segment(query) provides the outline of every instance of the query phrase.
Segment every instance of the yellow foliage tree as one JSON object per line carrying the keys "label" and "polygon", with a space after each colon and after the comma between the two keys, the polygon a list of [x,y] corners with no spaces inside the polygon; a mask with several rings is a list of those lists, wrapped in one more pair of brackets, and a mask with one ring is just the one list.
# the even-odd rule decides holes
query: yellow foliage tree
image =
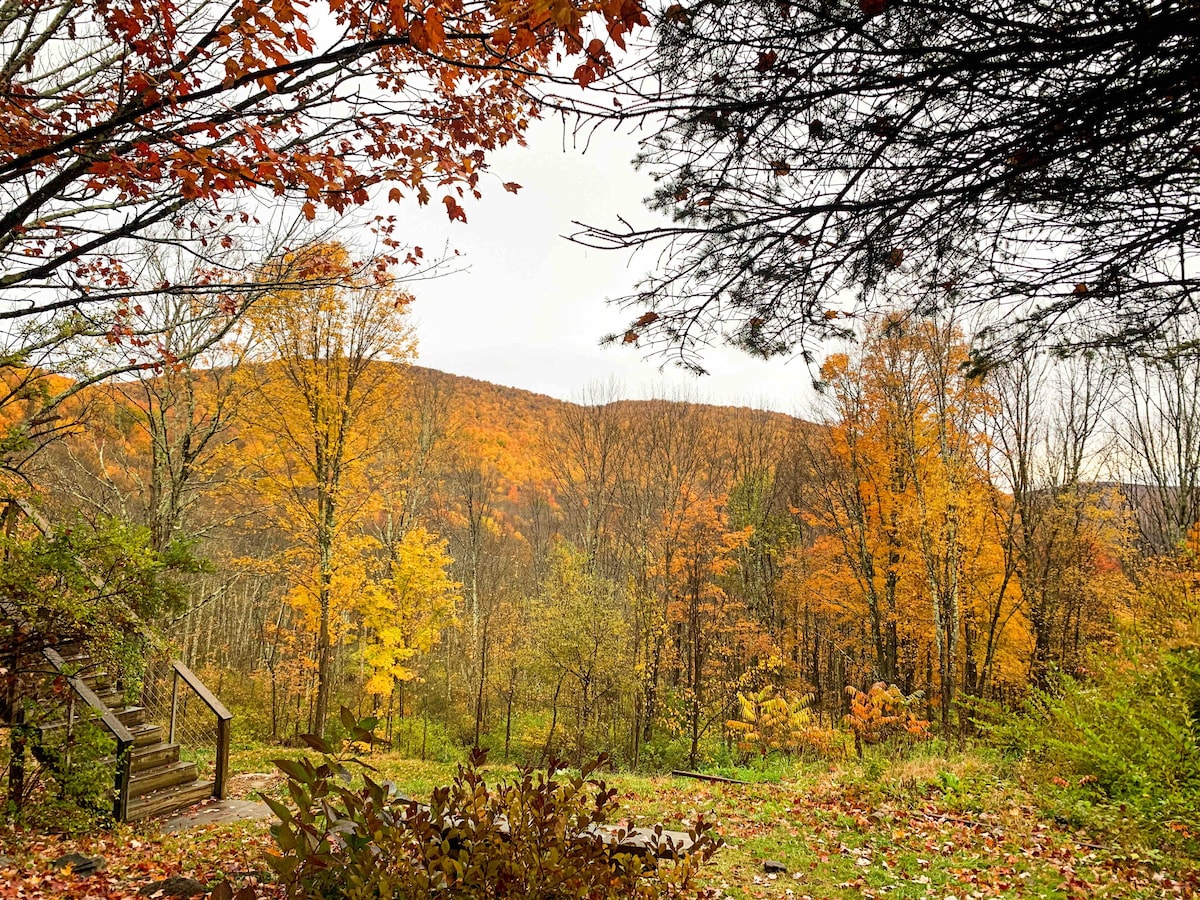
{"label": "yellow foliage tree", "polygon": [[765,757],[776,751],[789,755],[809,750],[827,755],[834,752],[839,742],[839,734],[832,729],[820,727],[812,711],[813,693],[790,697],[776,693],[774,686],[768,685],[755,693],[738,693],[737,698],[740,718],[727,721],[726,727],[737,740],[740,751]]}
{"label": "yellow foliage tree", "polygon": [[416,656],[429,652],[436,646],[444,629],[454,622],[456,606],[461,602],[461,586],[450,577],[449,569],[453,561],[447,550],[447,542],[421,527],[416,527],[405,534],[389,551],[386,577],[365,586],[358,603],[364,634],[362,655],[371,672],[365,686],[366,692],[385,699],[391,695],[397,682],[411,681],[418,675],[410,663]]}
{"label": "yellow foliage tree", "polygon": [[308,272],[313,288],[273,292],[253,307],[248,319],[249,364],[242,370],[253,383],[247,410],[250,427],[242,451],[248,463],[248,473],[274,524],[296,543],[288,555],[295,571],[293,600],[314,605],[317,681],[312,730],[323,733],[333,681],[333,651],[336,641],[334,578],[339,565],[337,549],[367,513],[373,498],[367,473],[387,439],[393,404],[402,398],[403,367],[414,355],[415,345],[407,319],[408,295],[368,274],[339,245],[319,245],[303,251],[302,266],[291,260],[290,267]]}

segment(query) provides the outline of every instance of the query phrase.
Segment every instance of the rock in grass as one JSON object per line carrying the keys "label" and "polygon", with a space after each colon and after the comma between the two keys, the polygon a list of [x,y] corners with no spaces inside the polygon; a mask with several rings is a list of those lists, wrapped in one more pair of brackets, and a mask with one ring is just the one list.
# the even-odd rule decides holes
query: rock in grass
{"label": "rock in grass", "polygon": [[51,867],[55,870],[69,869],[72,874],[83,877],[89,876],[103,870],[106,865],[106,860],[101,856],[90,857],[73,851],[51,862]]}
{"label": "rock in grass", "polygon": [[764,872],[771,874],[786,874],[788,870],[786,866],[781,862],[774,860],[767,860],[763,862]]}
{"label": "rock in grass", "polygon": [[162,880],[145,885],[138,890],[139,896],[152,897],[190,898],[207,892],[207,886],[194,879],[181,876],[172,876]]}

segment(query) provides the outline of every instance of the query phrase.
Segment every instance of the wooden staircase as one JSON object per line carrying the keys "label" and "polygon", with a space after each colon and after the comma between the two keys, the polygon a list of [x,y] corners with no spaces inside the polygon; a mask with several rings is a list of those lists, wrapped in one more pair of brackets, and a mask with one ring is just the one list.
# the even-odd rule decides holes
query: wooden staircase
{"label": "wooden staircase", "polygon": [[196,763],[180,759],[181,745],[174,739],[174,722],[158,723],[147,721],[147,709],[140,704],[127,703],[121,684],[99,669],[86,654],[61,655],[52,647],[43,650],[51,681],[64,681],[73,693],[61,718],[38,724],[29,748],[39,759],[52,766],[70,764],[68,760],[57,760],[46,750],[62,732],[79,726],[81,706],[90,708],[93,716],[116,740],[117,750],[107,761],[114,766],[113,818],[131,823],[183,808],[211,797],[225,798],[231,715],[182,663],[175,662],[174,700],[181,680],[198,694],[216,717],[216,765],[211,777],[201,777]]}
{"label": "wooden staircase", "polygon": [[[107,760],[114,770],[112,815],[119,821],[133,822],[166,813],[212,797],[225,798],[232,715],[185,664],[176,660],[168,664],[171,687],[168,722],[150,722],[145,706],[128,702],[120,680],[103,671],[74,638],[59,642],[35,628],[15,605],[0,597],[0,621],[7,625],[8,639],[0,649],[0,724],[11,725],[10,792],[23,790],[25,751],[30,752],[48,766],[70,766],[69,749],[64,755],[52,749],[56,737],[75,729],[84,718],[93,718],[115,741],[115,751]],[[190,691],[215,718],[215,764],[211,776],[202,777],[195,762],[180,759],[181,745],[175,740],[181,691]],[[31,697],[36,708],[47,710],[47,719],[32,727],[25,722],[24,710]],[[142,637],[165,661],[167,647],[143,626]]]}

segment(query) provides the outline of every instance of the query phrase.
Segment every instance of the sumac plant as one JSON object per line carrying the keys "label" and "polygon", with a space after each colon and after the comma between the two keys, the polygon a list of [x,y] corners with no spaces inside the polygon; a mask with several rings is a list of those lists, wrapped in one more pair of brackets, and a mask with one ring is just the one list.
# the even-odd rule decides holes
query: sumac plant
{"label": "sumac plant", "polygon": [[[267,800],[280,820],[272,829],[281,853],[267,857],[285,897],[348,900],[383,900],[387,898],[560,898],[647,898],[696,896],[695,874],[720,846],[703,820],[696,823],[688,852],[672,852],[665,858],[616,849],[602,827],[616,810],[616,791],[594,776],[603,757],[572,773],[552,763],[546,771],[519,768],[515,777],[488,785],[481,770],[487,753],[476,748],[448,786],[436,788],[428,806],[399,794],[394,785],[372,779],[373,769],[352,752],[373,742],[374,719],[357,721],[343,708],[348,737],[338,749],[318,738],[305,738],[324,757],[322,762],[277,760],[278,767],[287,775],[291,804]],[[227,883],[213,893],[214,900],[235,896]],[[244,888],[236,895],[241,900],[259,896],[253,888]],[[349,766],[358,764],[362,778],[353,776]]]}
{"label": "sumac plant", "polygon": [[850,699],[850,711],[843,719],[854,735],[856,752],[860,758],[863,754],[863,745],[881,743],[899,735],[906,735],[914,739],[926,739],[929,735],[929,722],[916,714],[915,709],[924,696],[920,691],[905,696],[898,686],[877,682],[864,692],[852,686],[847,686],[846,691]]}

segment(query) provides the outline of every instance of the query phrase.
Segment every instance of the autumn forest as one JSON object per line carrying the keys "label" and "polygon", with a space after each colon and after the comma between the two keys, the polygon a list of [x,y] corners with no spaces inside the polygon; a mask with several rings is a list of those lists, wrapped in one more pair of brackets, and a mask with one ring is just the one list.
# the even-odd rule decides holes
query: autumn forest
{"label": "autumn forest", "polygon": [[[1035,900],[1200,896],[1200,203],[1200,4],[922,0],[7,0],[0,20],[0,900],[208,896],[209,900],[626,900]],[[618,310],[612,334],[587,334],[587,352],[669,368],[695,391],[595,381],[569,400],[464,376],[435,357],[572,366],[587,303]],[[715,358],[736,358],[766,386],[804,382],[807,405],[703,399]],[[461,317],[422,360],[422,309]],[[452,235],[481,237],[479,275]],[[450,283],[468,303],[426,306]],[[609,283],[601,257],[630,269]]]}
{"label": "autumn forest", "polygon": [[[124,523],[126,548],[157,554],[174,589],[147,612],[236,712],[242,738],[280,743],[327,729],[338,706],[379,717],[390,739],[423,758],[482,744],[507,761],[582,760],[604,750],[623,765],[653,770],[778,752],[819,757],[847,753],[857,732],[852,712],[876,683],[892,687],[911,738],[969,733],[988,704],[1015,705],[1062,674],[1081,677],[1124,641],[1169,641],[1194,615],[1200,399],[1196,366],[1101,354],[1063,361],[1032,355],[976,379],[965,372],[968,335],[950,318],[874,317],[857,345],[828,355],[820,369],[820,402],[803,417],[677,400],[623,400],[617,385],[596,385],[575,404],[419,368],[407,293],[346,278],[328,286],[269,294],[197,364],[153,368],[79,392],[54,426],[64,432],[27,463],[41,508],[50,520],[103,533]],[[345,266],[344,250],[316,247],[323,267]],[[765,710],[784,710],[787,725],[759,726]]]}

